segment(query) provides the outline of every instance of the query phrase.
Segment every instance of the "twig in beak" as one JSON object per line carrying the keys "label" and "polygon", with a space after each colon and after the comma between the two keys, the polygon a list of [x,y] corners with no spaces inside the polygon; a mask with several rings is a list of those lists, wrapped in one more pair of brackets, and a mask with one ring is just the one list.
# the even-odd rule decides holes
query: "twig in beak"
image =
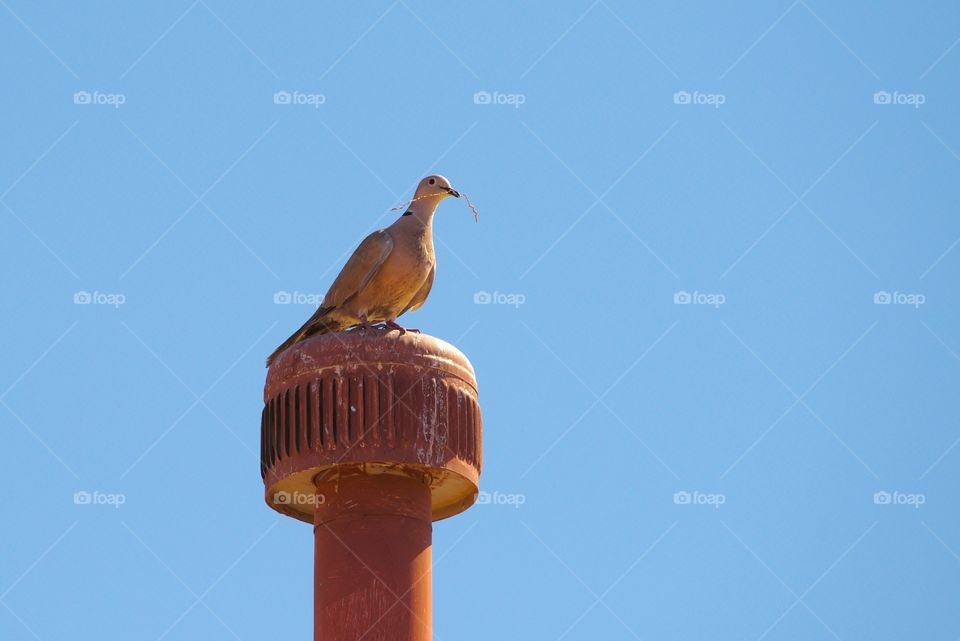
{"label": "twig in beak", "polygon": [[[455,195],[457,197],[462,197],[468,205],[474,215],[475,223],[478,223],[478,210],[472,203],[466,193],[451,190],[451,195]],[[423,198],[433,197],[433,194],[429,194],[418,197],[414,197],[405,204],[393,207],[388,211],[396,211],[405,210],[414,202]]]}
{"label": "twig in beak", "polygon": [[472,203],[466,193],[459,192],[472,211],[475,219],[475,223],[478,223],[478,211]]}

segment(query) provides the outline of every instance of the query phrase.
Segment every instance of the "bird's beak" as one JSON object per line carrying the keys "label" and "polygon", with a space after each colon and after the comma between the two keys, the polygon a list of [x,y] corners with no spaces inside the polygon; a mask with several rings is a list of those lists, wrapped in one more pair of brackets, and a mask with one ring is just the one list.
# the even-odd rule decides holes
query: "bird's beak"
{"label": "bird's beak", "polygon": [[447,188],[448,193],[452,196],[458,198],[462,195],[457,191],[452,188]]}

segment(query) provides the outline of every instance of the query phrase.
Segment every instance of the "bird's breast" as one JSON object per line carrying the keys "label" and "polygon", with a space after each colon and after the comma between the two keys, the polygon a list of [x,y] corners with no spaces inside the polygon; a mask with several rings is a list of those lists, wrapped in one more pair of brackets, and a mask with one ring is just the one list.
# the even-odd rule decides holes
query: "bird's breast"
{"label": "bird's breast", "polygon": [[372,319],[393,318],[409,305],[414,296],[420,291],[435,263],[432,240],[429,236],[409,237],[403,238],[395,238],[395,246],[367,288],[359,294],[354,302],[358,312],[364,312],[370,314]]}

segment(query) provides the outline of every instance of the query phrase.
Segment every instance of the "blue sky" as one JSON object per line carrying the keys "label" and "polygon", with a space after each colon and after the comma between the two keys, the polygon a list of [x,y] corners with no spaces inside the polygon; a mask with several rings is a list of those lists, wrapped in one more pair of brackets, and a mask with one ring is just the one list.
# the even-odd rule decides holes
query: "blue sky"
{"label": "blue sky", "polygon": [[36,3],[1,0],[0,12],[3,152],[0,156],[0,247],[7,272],[0,293],[6,339],[0,374],[0,426],[7,455],[0,551],[0,639],[240,639],[311,638],[312,530],[265,507],[257,460],[264,357],[306,318],[359,238],[388,222],[423,174],[442,172],[480,208],[479,225],[460,201],[443,202],[435,222],[439,273],[429,302],[403,321],[459,346],[476,367],[485,422],[483,489],[489,501],[434,527],[434,620],[437,639],[893,639],[953,641],[960,635],[960,522],[957,518],[960,356],[958,269],[960,7],[953,3],[693,2],[445,3],[231,3],[213,0],[154,3]]}

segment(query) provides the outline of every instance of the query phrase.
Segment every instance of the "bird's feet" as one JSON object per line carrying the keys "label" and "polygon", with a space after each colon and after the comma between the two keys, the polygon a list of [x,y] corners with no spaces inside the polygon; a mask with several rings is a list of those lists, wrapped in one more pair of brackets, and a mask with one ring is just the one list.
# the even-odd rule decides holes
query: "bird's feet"
{"label": "bird's feet", "polygon": [[421,333],[419,329],[413,328],[405,328],[394,321],[388,320],[384,322],[387,328],[391,329],[395,329],[399,331],[401,336],[405,334],[408,331],[419,334]]}
{"label": "bird's feet", "polygon": [[360,315],[360,323],[358,326],[357,331],[362,332],[360,333],[365,333],[369,330],[373,329],[373,326],[370,324],[366,315]]}

